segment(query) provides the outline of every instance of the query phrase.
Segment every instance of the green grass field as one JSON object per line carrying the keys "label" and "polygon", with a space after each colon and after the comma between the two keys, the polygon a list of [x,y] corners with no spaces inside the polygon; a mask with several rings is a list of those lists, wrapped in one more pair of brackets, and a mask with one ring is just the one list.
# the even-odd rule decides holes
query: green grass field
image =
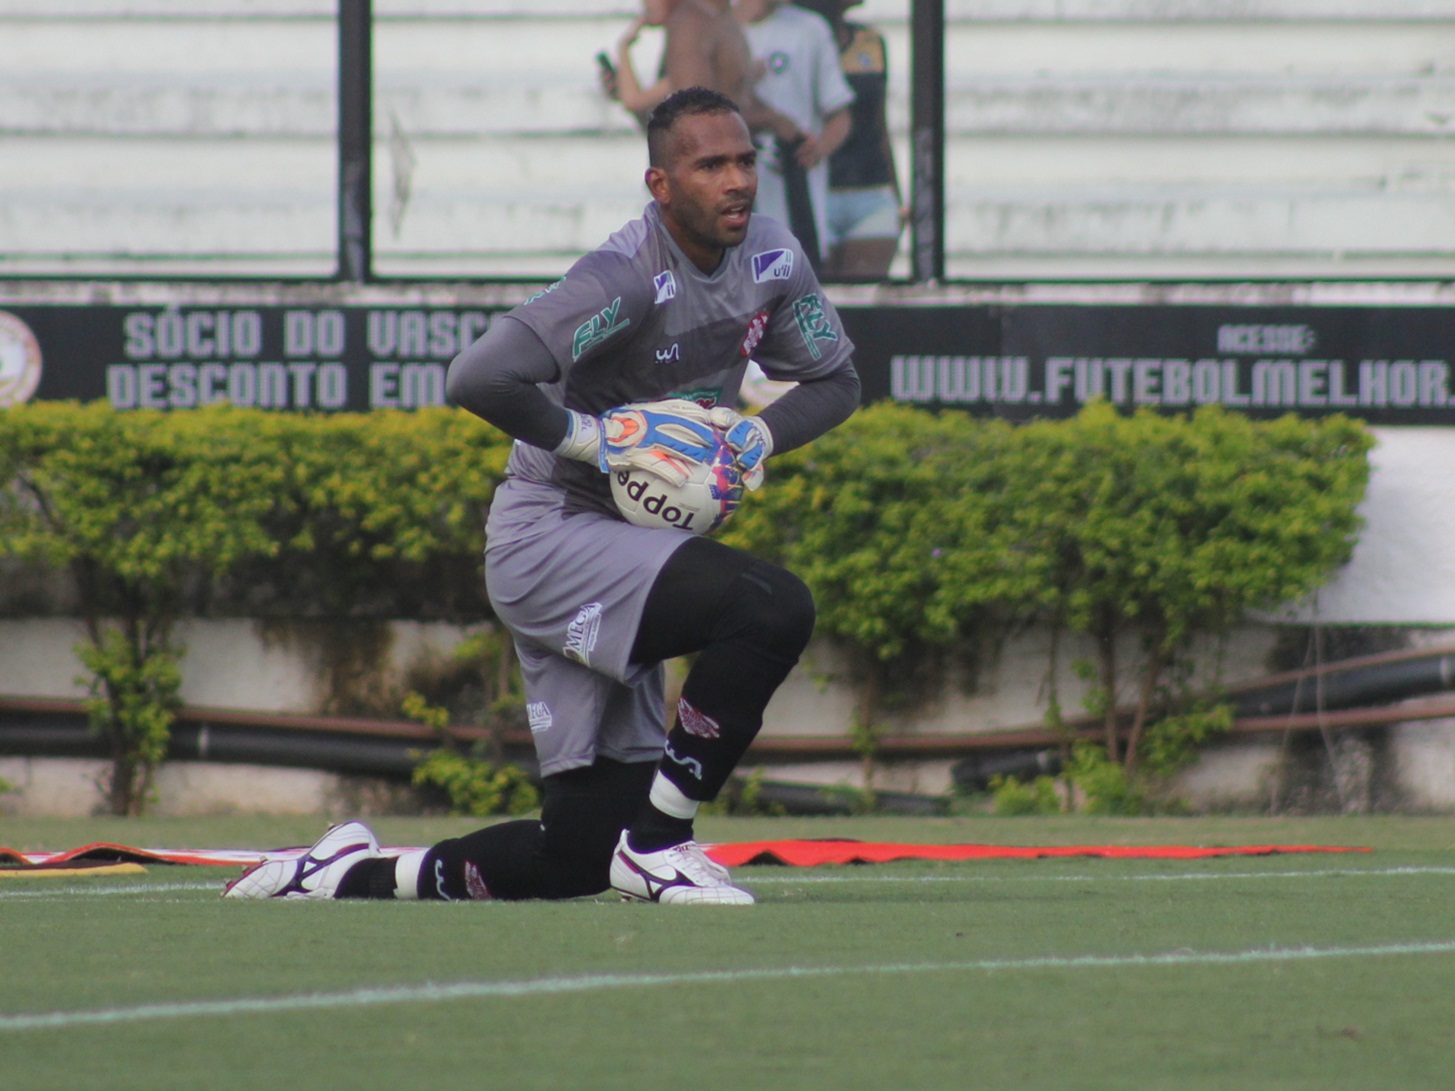
{"label": "green grass field", "polygon": [[[704,820],[704,841],[795,837],[1010,844],[1308,844],[1368,846],[1372,853],[1287,855],[1178,862],[1084,858],[814,869],[742,868],[735,876],[760,899],[757,907],[677,909],[623,904],[609,897],[561,904],[223,903],[217,896],[231,869],[153,866],[145,876],[0,880],[0,1088],[326,1088],[915,1088],[1446,1089],[1453,1083],[1450,1009],[1455,967],[1455,819],[862,819]],[[264,848],[311,842],[324,828],[318,820],[241,818],[180,821],[0,821],[0,846],[57,850],[104,839],[154,847]],[[423,844],[471,826],[456,820],[383,819],[375,826],[388,844]]]}

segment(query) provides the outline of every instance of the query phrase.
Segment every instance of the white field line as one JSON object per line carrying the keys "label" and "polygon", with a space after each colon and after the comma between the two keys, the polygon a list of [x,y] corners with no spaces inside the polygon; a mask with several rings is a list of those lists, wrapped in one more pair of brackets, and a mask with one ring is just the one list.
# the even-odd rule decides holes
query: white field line
{"label": "white field line", "polygon": [[[213,890],[220,893],[226,881],[220,877],[216,881],[187,883],[114,885],[104,886],[83,885],[55,886],[49,885],[55,880],[34,880],[44,885],[25,889],[6,889],[0,886],[0,902],[16,899],[45,899],[72,898],[80,896],[100,896],[145,895],[168,892],[203,890]],[[18,883],[30,883],[29,879],[10,881]]]}
{"label": "white field line", "polygon": [[866,976],[893,976],[934,973],[1182,967],[1192,965],[1243,965],[1355,958],[1455,954],[1455,940],[1370,946],[1331,948],[1269,948],[1227,952],[1177,951],[1148,955],[1046,957],[830,967],[793,967],[676,973],[602,974],[506,981],[487,981],[361,989],[342,992],[149,1004],[117,1008],[0,1015],[0,1033],[62,1029],[198,1017],[229,1017],[252,1014],[270,1015],[309,1010],[331,1010],[406,1004],[520,998],[614,990],[635,990],[663,986],[696,986]]}
{"label": "white field line", "polygon": [[[788,875],[761,874],[758,868],[735,871],[745,887],[773,884],[897,883],[902,884],[930,883],[1159,882],[1259,879],[1288,879],[1340,877],[1389,877],[1411,875],[1455,875],[1455,867],[1395,867],[1391,868],[1350,868],[1255,872],[1195,872],[1163,874],[1106,876],[1093,874],[998,876],[963,874],[912,876],[884,874],[875,870],[852,869],[850,873],[827,875],[813,873],[807,869],[788,869]],[[72,898],[86,896],[150,895],[160,893],[190,891],[221,891],[226,880],[220,878],[215,881],[151,885],[143,882],[130,885],[96,886],[92,885],[54,886],[21,890],[0,888],[0,901]]]}

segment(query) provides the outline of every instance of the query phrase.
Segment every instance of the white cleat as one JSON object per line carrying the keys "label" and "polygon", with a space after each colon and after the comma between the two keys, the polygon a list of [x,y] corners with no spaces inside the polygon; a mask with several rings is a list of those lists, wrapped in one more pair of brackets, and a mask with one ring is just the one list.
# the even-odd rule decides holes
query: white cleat
{"label": "white cleat", "polygon": [[361,822],[351,821],[334,826],[302,856],[296,858],[267,860],[250,868],[240,877],[227,885],[222,895],[226,898],[287,898],[328,899],[334,897],[339,885],[350,868],[361,861],[383,855],[374,834]]}
{"label": "white cleat", "polygon": [[629,847],[627,833],[623,831],[611,863],[610,878],[612,887],[628,899],[671,904],[751,905],[756,899],[748,892],[730,884],[727,870],[709,859],[696,841],[690,841],[655,852],[638,852]]}

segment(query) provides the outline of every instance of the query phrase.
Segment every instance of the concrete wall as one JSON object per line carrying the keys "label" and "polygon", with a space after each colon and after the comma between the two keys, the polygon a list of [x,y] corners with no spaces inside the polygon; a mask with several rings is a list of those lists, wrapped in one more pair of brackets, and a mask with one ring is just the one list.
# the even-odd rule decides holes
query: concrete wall
{"label": "concrete wall", "polygon": [[[946,0],[948,273],[967,278],[1446,276],[1455,253],[1455,0]],[[335,256],[335,50],[332,0],[0,0],[7,61],[0,90],[0,272],[328,274]],[[592,53],[611,46],[637,5],[622,0],[381,0],[375,3],[375,264],[380,275],[551,277],[642,207],[643,144],[631,120],[597,93]],[[908,170],[908,0],[868,0],[858,12],[887,31],[892,56],[891,120],[902,174]],[[653,71],[658,39],[642,41],[639,69]]]}
{"label": "concrete wall", "polygon": [[[1282,807],[1340,806],[1357,812],[1375,808],[1446,812],[1455,810],[1455,721],[1399,725],[1381,736],[1239,737],[1216,744],[1178,782],[1177,793],[1196,809],[1263,809],[1276,799]],[[322,649],[342,635],[323,624],[280,632],[248,621],[192,621],[180,627],[187,648],[182,696],[190,704],[306,714],[325,708],[331,686]],[[884,727],[892,734],[968,733],[1040,725],[1049,693],[1049,650],[1044,632],[1022,633],[972,672],[953,668],[925,698],[885,716]],[[158,779],[158,814],[279,812],[340,814],[395,806],[400,798],[378,782],[332,774],[176,762]],[[767,709],[764,738],[846,736],[852,728],[855,708],[852,667],[829,646],[817,641]],[[38,697],[82,697],[73,646],[81,635],[76,623],[62,619],[0,620],[0,694]],[[102,762],[0,757],[0,776],[16,789],[0,797],[0,814],[89,814],[98,804]],[[367,683],[377,694],[402,694],[408,672],[440,663],[466,632],[453,626],[394,623],[381,669]],[[1222,680],[1230,683],[1266,675],[1279,628],[1272,624],[1239,628],[1224,644],[1201,649],[1201,678],[1220,664]],[[875,770],[876,788],[938,795],[951,789],[951,760],[885,762]],[[770,779],[861,787],[864,769],[856,762],[762,766]],[[1094,648],[1071,639],[1063,648],[1057,689],[1065,708],[1076,709],[1086,690],[1071,662],[1093,655]],[[1450,627],[1408,633],[1414,646],[1447,647],[1455,637]]]}

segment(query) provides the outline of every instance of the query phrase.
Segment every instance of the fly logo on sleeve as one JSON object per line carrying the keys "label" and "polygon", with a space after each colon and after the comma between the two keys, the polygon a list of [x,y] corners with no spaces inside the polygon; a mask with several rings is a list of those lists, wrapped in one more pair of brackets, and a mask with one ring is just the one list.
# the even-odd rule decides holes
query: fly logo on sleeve
{"label": "fly logo on sleeve", "polygon": [[618,331],[627,328],[630,324],[630,320],[619,317],[622,300],[619,295],[611,304],[577,328],[574,334],[572,352],[573,361],[579,360],[584,353],[613,336]]}
{"label": "fly logo on sleeve", "polygon": [[822,359],[822,345],[837,343],[839,338],[824,309],[822,302],[816,293],[812,293],[794,302],[792,309],[798,328],[806,346],[815,360]]}
{"label": "fly logo on sleeve", "polygon": [[791,278],[794,262],[794,251],[787,249],[777,249],[754,254],[751,258],[754,282],[759,284],[770,281],[787,280]]}

